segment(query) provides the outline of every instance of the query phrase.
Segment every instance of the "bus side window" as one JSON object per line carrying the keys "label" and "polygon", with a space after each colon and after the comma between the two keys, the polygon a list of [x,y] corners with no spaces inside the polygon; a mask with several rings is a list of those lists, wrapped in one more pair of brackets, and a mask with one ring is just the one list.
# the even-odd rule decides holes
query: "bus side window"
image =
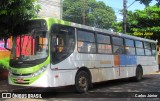
{"label": "bus side window", "polygon": [[135,55],[135,49],[134,40],[129,39],[125,39],[125,51],[127,55]]}
{"label": "bus side window", "polygon": [[[156,54],[156,44],[152,43],[151,43],[152,55],[155,56]],[[158,53],[159,52],[159,48],[157,48]]]}
{"label": "bus side window", "polygon": [[82,52],[85,53],[83,52],[88,53],[96,53],[96,50],[95,37],[94,33],[89,31],[78,30],[77,32],[78,34],[78,43],[77,47],[78,45],[77,49],[78,47],[78,52]]}
{"label": "bus side window", "polygon": [[123,41],[123,38],[116,37],[112,37],[112,42],[113,40],[112,44],[113,42],[113,53],[118,54],[124,54],[125,52]]}
{"label": "bus side window", "polygon": [[144,55],[144,53],[143,42],[141,41],[135,41],[136,49],[136,54],[139,55]]}
{"label": "bus side window", "polygon": [[97,35],[97,41],[98,53],[104,53],[102,54],[107,53],[112,53],[112,49],[110,36],[99,33]]}
{"label": "bus side window", "polygon": [[152,54],[151,51],[151,44],[148,42],[144,42],[144,45],[145,55],[151,55]]}

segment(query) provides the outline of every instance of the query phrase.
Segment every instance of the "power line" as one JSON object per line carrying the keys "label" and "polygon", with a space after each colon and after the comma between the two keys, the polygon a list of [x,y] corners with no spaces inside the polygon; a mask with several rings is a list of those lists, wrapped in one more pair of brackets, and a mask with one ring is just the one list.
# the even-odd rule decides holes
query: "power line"
{"label": "power line", "polygon": [[120,10],[122,9],[118,8],[112,7],[112,9]]}
{"label": "power line", "polygon": [[137,1],[135,0],[127,7],[127,9],[131,6]]}

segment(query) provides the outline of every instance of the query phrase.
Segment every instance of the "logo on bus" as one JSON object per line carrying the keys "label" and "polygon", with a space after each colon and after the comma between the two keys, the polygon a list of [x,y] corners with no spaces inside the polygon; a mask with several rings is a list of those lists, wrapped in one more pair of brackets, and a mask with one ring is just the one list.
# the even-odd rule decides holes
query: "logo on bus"
{"label": "logo on bus", "polygon": [[24,83],[24,79],[22,78],[18,78],[15,80],[19,83]]}

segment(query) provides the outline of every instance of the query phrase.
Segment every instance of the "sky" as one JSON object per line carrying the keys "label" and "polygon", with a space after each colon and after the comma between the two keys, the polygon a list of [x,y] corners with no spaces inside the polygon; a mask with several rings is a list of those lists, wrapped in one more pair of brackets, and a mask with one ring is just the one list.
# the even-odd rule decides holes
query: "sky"
{"label": "sky", "polygon": [[[117,21],[122,21],[122,17],[123,18],[121,14],[118,13],[120,13],[119,10],[123,9],[123,0],[95,0],[98,1],[102,1],[107,5],[111,7],[115,10],[115,13],[117,17]],[[127,4],[128,10],[133,11],[138,10],[136,9],[141,10],[142,10],[146,7],[144,5],[139,3],[138,1],[134,2],[136,0],[126,0],[127,2]],[[153,0],[150,5],[154,5],[156,3],[155,0]]]}

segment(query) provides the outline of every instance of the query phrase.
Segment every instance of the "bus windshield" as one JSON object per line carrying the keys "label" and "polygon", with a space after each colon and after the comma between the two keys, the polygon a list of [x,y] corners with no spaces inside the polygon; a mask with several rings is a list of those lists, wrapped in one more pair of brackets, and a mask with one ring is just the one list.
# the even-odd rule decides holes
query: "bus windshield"
{"label": "bus windshield", "polygon": [[[28,66],[29,64],[32,65],[36,65],[37,62],[40,62],[40,60],[45,60],[43,59],[47,58],[48,54],[48,35],[47,31],[42,31],[44,30],[40,31],[42,30],[36,31],[32,30],[30,33],[18,35],[13,37],[13,44],[12,48],[11,55],[10,65],[15,67],[16,65],[21,64],[20,66],[23,67],[23,63],[25,66],[25,62]],[[31,62],[33,63],[30,63]]]}

